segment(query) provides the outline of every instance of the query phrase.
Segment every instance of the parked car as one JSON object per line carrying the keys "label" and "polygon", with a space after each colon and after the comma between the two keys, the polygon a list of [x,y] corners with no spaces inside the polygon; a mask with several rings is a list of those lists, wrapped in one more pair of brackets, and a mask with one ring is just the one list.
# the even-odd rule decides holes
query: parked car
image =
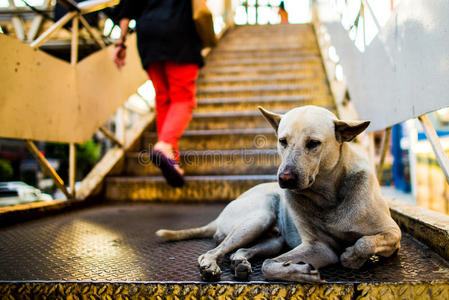
{"label": "parked car", "polygon": [[23,182],[17,181],[11,182],[0,182],[0,207],[10,206],[15,205],[28,203],[42,201],[52,201],[53,197],[49,194],[43,193],[38,189]]}

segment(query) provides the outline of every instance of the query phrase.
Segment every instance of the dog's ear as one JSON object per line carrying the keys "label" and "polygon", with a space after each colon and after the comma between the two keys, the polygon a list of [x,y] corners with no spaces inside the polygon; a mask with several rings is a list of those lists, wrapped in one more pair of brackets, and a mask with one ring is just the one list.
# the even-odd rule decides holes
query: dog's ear
{"label": "dog's ear", "polygon": [[370,121],[350,121],[334,120],[335,128],[335,135],[338,142],[347,142],[351,141],[368,127],[370,123]]}
{"label": "dog's ear", "polygon": [[269,111],[260,106],[258,106],[259,111],[260,110],[264,117],[271,125],[275,130],[277,132],[280,121],[282,116],[280,115]]}

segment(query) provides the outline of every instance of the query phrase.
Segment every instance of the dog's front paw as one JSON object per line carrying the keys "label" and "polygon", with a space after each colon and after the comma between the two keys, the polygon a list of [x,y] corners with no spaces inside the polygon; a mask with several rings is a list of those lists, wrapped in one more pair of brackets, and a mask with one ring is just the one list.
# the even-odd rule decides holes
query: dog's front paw
{"label": "dog's front paw", "polygon": [[321,279],[319,271],[315,269],[312,265],[305,263],[293,263],[289,261],[285,262],[275,262],[269,259],[263,263],[262,269],[264,276],[269,280],[274,280],[291,281],[298,282],[321,283],[327,282]]}
{"label": "dog's front paw", "polygon": [[351,247],[349,247],[341,254],[340,259],[341,264],[346,268],[355,269],[360,269],[368,259],[368,258],[359,254],[355,246]]}
{"label": "dog's front paw", "polygon": [[315,269],[312,265],[305,263],[290,264],[290,262],[283,263],[284,268],[285,267],[290,268],[293,276],[293,281],[304,282],[322,283],[325,282],[321,278],[319,271]]}
{"label": "dog's front paw", "polygon": [[207,254],[203,254],[198,258],[200,272],[203,280],[208,281],[216,281],[220,280],[221,274],[222,273],[216,261],[208,256]]}
{"label": "dog's front paw", "polygon": [[231,269],[234,274],[234,276],[238,279],[242,281],[248,281],[250,275],[252,271],[251,265],[249,261],[246,258],[242,257],[237,257],[234,255],[232,256],[231,257]]}

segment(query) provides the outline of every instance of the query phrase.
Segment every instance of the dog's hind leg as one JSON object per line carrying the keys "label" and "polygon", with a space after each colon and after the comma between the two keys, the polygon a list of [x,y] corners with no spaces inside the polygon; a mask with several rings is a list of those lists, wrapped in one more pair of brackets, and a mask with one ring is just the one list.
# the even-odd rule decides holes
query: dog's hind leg
{"label": "dog's hind leg", "polygon": [[198,260],[201,274],[204,280],[218,280],[222,274],[216,260],[233,251],[249,244],[259,238],[261,234],[269,229],[275,221],[275,217],[273,213],[266,211],[260,211],[258,212],[254,212],[242,221],[233,226],[231,231],[221,243],[215,248],[200,256]]}
{"label": "dog's hind leg", "polygon": [[242,248],[236,251],[231,257],[231,269],[235,276],[240,280],[244,281],[248,280],[249,276],[252,272],[251,265],[249,260],[255,257],[267,257],[278,254],[282,249],[284,242],[283,236],[278,236],[276,237],[270,237],[261,241],[253,246],[249,248]]}

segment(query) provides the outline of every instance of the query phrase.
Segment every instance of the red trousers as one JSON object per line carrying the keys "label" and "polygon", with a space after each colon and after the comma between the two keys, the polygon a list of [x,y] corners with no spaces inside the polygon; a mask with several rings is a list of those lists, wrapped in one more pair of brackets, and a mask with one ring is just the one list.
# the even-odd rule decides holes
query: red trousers
{"label": "red trousers", "polygon": [[179,161],[178,139],[181,137],[192,117],[192,112],[196,104],[195,94],[196,92],[196,81],[199,71],[199,66],[196,64],[190,64],[171,62],[156,62],[149,65],[147,71],[155,89],[156,97],[156,121],[158,136],[158,140],[172,145],[174,150],[175,160]]}

